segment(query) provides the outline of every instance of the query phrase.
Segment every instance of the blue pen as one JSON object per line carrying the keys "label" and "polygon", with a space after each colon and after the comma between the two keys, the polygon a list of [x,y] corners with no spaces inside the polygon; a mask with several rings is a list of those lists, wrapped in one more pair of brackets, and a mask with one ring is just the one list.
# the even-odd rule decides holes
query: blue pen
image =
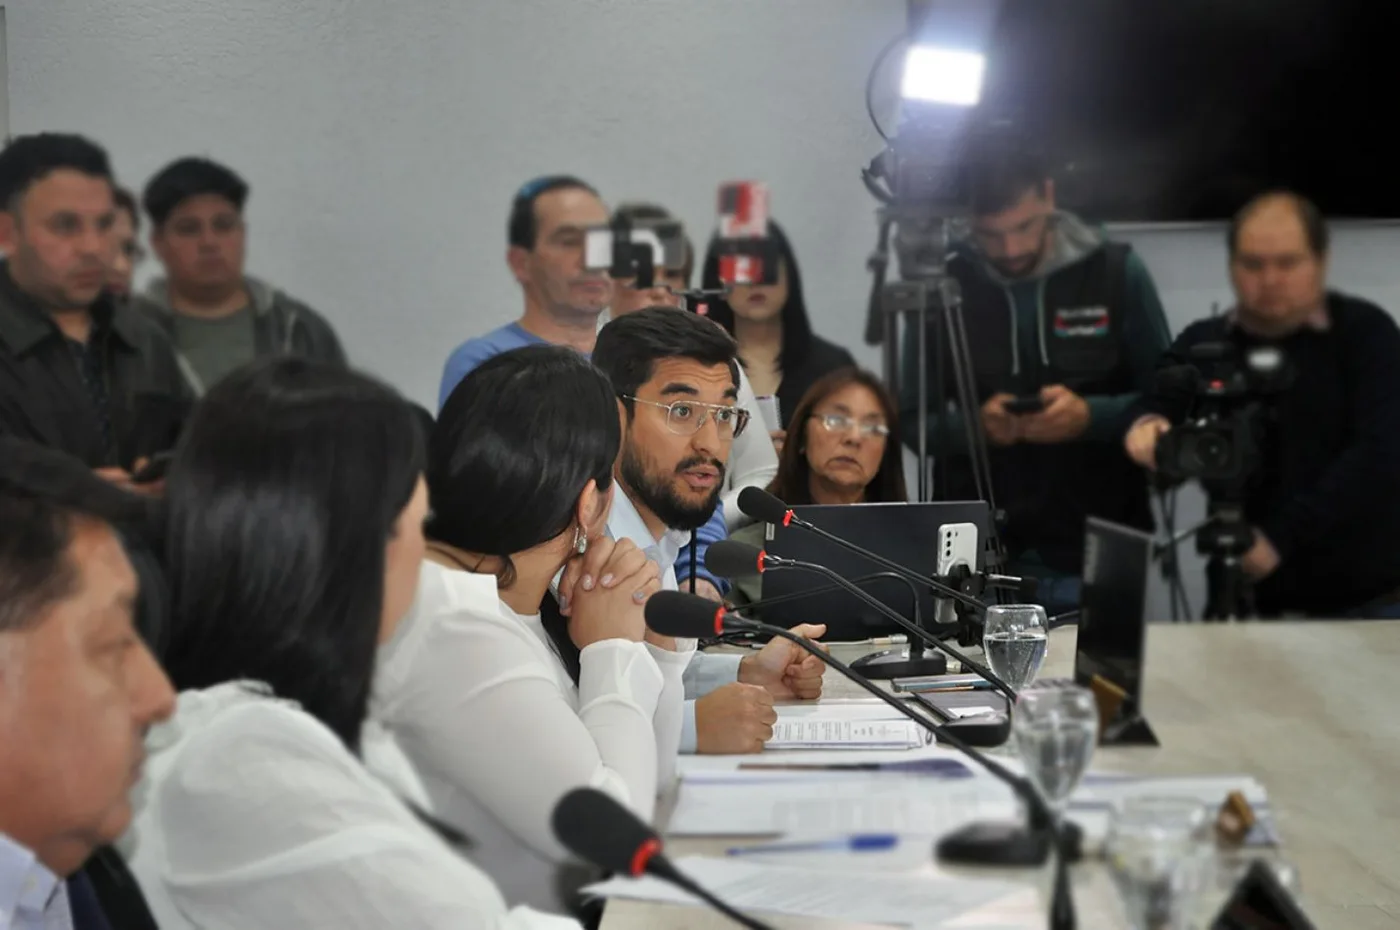
{"label": "blue pen", "polygon": [[727,850],[726,855],[733,856],[774,853],[797,853],[823,851],[840,851],[857,852],[882,851],[894,848],[899,842],[899,836],[892,834],[859,834],[848,837],[824,841],[757,845],[746,847],[738,847]]}

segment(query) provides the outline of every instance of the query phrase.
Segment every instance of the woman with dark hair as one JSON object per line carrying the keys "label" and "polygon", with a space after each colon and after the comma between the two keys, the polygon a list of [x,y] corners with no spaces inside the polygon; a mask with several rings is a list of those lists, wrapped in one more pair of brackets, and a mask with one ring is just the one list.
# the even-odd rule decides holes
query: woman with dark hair
{"label": "woman with dark hair", "polygon": [[[673,769],[683,721],[683,672],[694,651],[648,632],[641,612],[647,596],[660,587],[660,567],[627,539],[615,542],[605,535],[621,434],[618,403],[607,377],[570,347],[538,346],[503,353],[475,368],[450,394],[431,437],[427,471],[433,515],[428,522],[428,554],[413,611],[381,653],[373,710],[415,764],[438,816],[473,838],[472,857],[500,884],[509,901],[562,912],[576,906],[575,890],[592,876],[570,858],[553,834],[549,817],[558,798],[575,787],[590,786],[605,791],[650,821],[658,788]],[[575,585],[566,619],[550,591],[556,575],[583,552],[604,560],[598,574]]]}
{"label": "woman with dark hair", "polygon": [[166,668],[181,693],[176,718],[150,733],[145,777],[138,787],[139,813],[125,842],[133,870],[161,928],[252,926],[287,928],[396,926],[502,928],[569,926],[545,915],[508,910],[499,890],[414,813],[427,799],[393,740],[366,720],[377,649],[412,604],[424,549],[422,526],[427,510],[422,432],[409,406],[389,388],[336,366],[280,356],[234,372],[211,390],[197,409],[179,445],[166,483],[165,560],[170,587],[173,634]]}
{"label": "woman with dark hair", "polygon": [[[736,341],[741,360],[757,396],[777,396],[784,431],[794,422],[795,407],[816,380],[835,369],[856,365],[850,352],[814,334],[807,314],[800,272],[791,245],[778,223],[769,221],[768,232],[780,255],[777,278],[773,285],[735,285],[726,297],[709,303],[708,315],[730,332]],[[706,289],[721,289],[718,254],[714,240],[707,251],[702,274],[702,286]],[[782,447],[782,436],[775,435],[775,441]]]}
{"label": "woman with dark hair", "polygon": [[[875,375],[853,367],[836,370],[815,382],[792,412],[791,439],[782,450],[778,474],[768,490],[790,505],[904,502],[908,499],[904,477],[897,408],[887,389]],[[760,524],[737,531],[733,537],[762,547],[766,536],[767,525]],[[759,582],[755,579],[735,586],[739,594],[750,602],[759,598]]]}

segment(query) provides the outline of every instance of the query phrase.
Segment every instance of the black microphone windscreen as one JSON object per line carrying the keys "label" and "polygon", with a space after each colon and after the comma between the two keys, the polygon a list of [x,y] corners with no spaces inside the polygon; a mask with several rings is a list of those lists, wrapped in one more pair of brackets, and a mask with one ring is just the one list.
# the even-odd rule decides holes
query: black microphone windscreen
{"label": "black microphone windscreen", "polygon": [[774,495],[758,487],[750,486],[742,489],[737,500],[740,511],[753,519],[772,524],[784,524],[789,508],[785,503]]}
{"label": "black microphone windscreen", "polygon": [[713,574],[726,579],[748,578],[762,573],[763,549],[734,539],[724,539],[712,543],[706,551],[705,566]]}
{"label": "black microphone windscreen", "polygon": [[653,631],[664,636],[697,639],[717,636],[722,631],[724,606],[699,596],[677,591],[659,591],[649,597],[643,610],[647,626]]}
{"label": "black microphone windscreen", "polygon": [[555,806],[551,820],[553,832],[560,843],[578,857],[607,871],[632,876],[641,874],[648,862],[660,849],[660,842],[655,831],[614,798],[594,788],[582,787],[570,791]]}

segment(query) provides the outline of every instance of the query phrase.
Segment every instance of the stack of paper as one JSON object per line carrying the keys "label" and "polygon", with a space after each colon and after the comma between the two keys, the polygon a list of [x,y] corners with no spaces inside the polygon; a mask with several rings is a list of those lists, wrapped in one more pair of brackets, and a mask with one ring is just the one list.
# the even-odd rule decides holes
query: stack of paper
{"label": "stack of paper", "polygon": [[795,750],[800,749],[910,749],[926,745],[931,741],[928,730],[878,701],[833,704],[780,706],[777,710],[778,717],[773,736],[766,745],[767,749]]}

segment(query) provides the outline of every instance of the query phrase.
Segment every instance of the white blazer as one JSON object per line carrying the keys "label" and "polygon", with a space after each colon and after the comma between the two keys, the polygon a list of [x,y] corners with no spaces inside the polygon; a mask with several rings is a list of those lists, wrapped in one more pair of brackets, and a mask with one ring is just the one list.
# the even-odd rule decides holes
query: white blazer
{"label": "white blazer", "polygon": [[[145,776],[135,791],[136,819],[121,844],[157,922],[165,930],[272,926],[280,930],[414,928],[502,930],[563,930],[578,927],[574,921],[509,907],[490,879],[451,849],[355,758],[329,729],[295,705],[272,698],[255,684],[234,683],[180,694],[176,717],[150,731]],[[397,750],[379,734],[367,733],[366,754],[380,756],[386,769],[404,770],[388,761]]]}
{"label": "white blazer", "polygon": [[555,840],[550,821],[556,801],[575,787],[592,786],[612,795],[644,820],[652,820],[658,787],[673,778],[682,722],[684,673],[695,648],[674,652],[627,640],[605,640],[582,650],[580,682],[575,687],[537,616],[519,616],[498,600],[494,578],[424,563],[415,606],[381,650],[371,710],[415,765],[429,796],[432,811],[471,839],[470,857],[493,877],[510,901],[561,913],[571,904],[578,887],[592,876]]}

